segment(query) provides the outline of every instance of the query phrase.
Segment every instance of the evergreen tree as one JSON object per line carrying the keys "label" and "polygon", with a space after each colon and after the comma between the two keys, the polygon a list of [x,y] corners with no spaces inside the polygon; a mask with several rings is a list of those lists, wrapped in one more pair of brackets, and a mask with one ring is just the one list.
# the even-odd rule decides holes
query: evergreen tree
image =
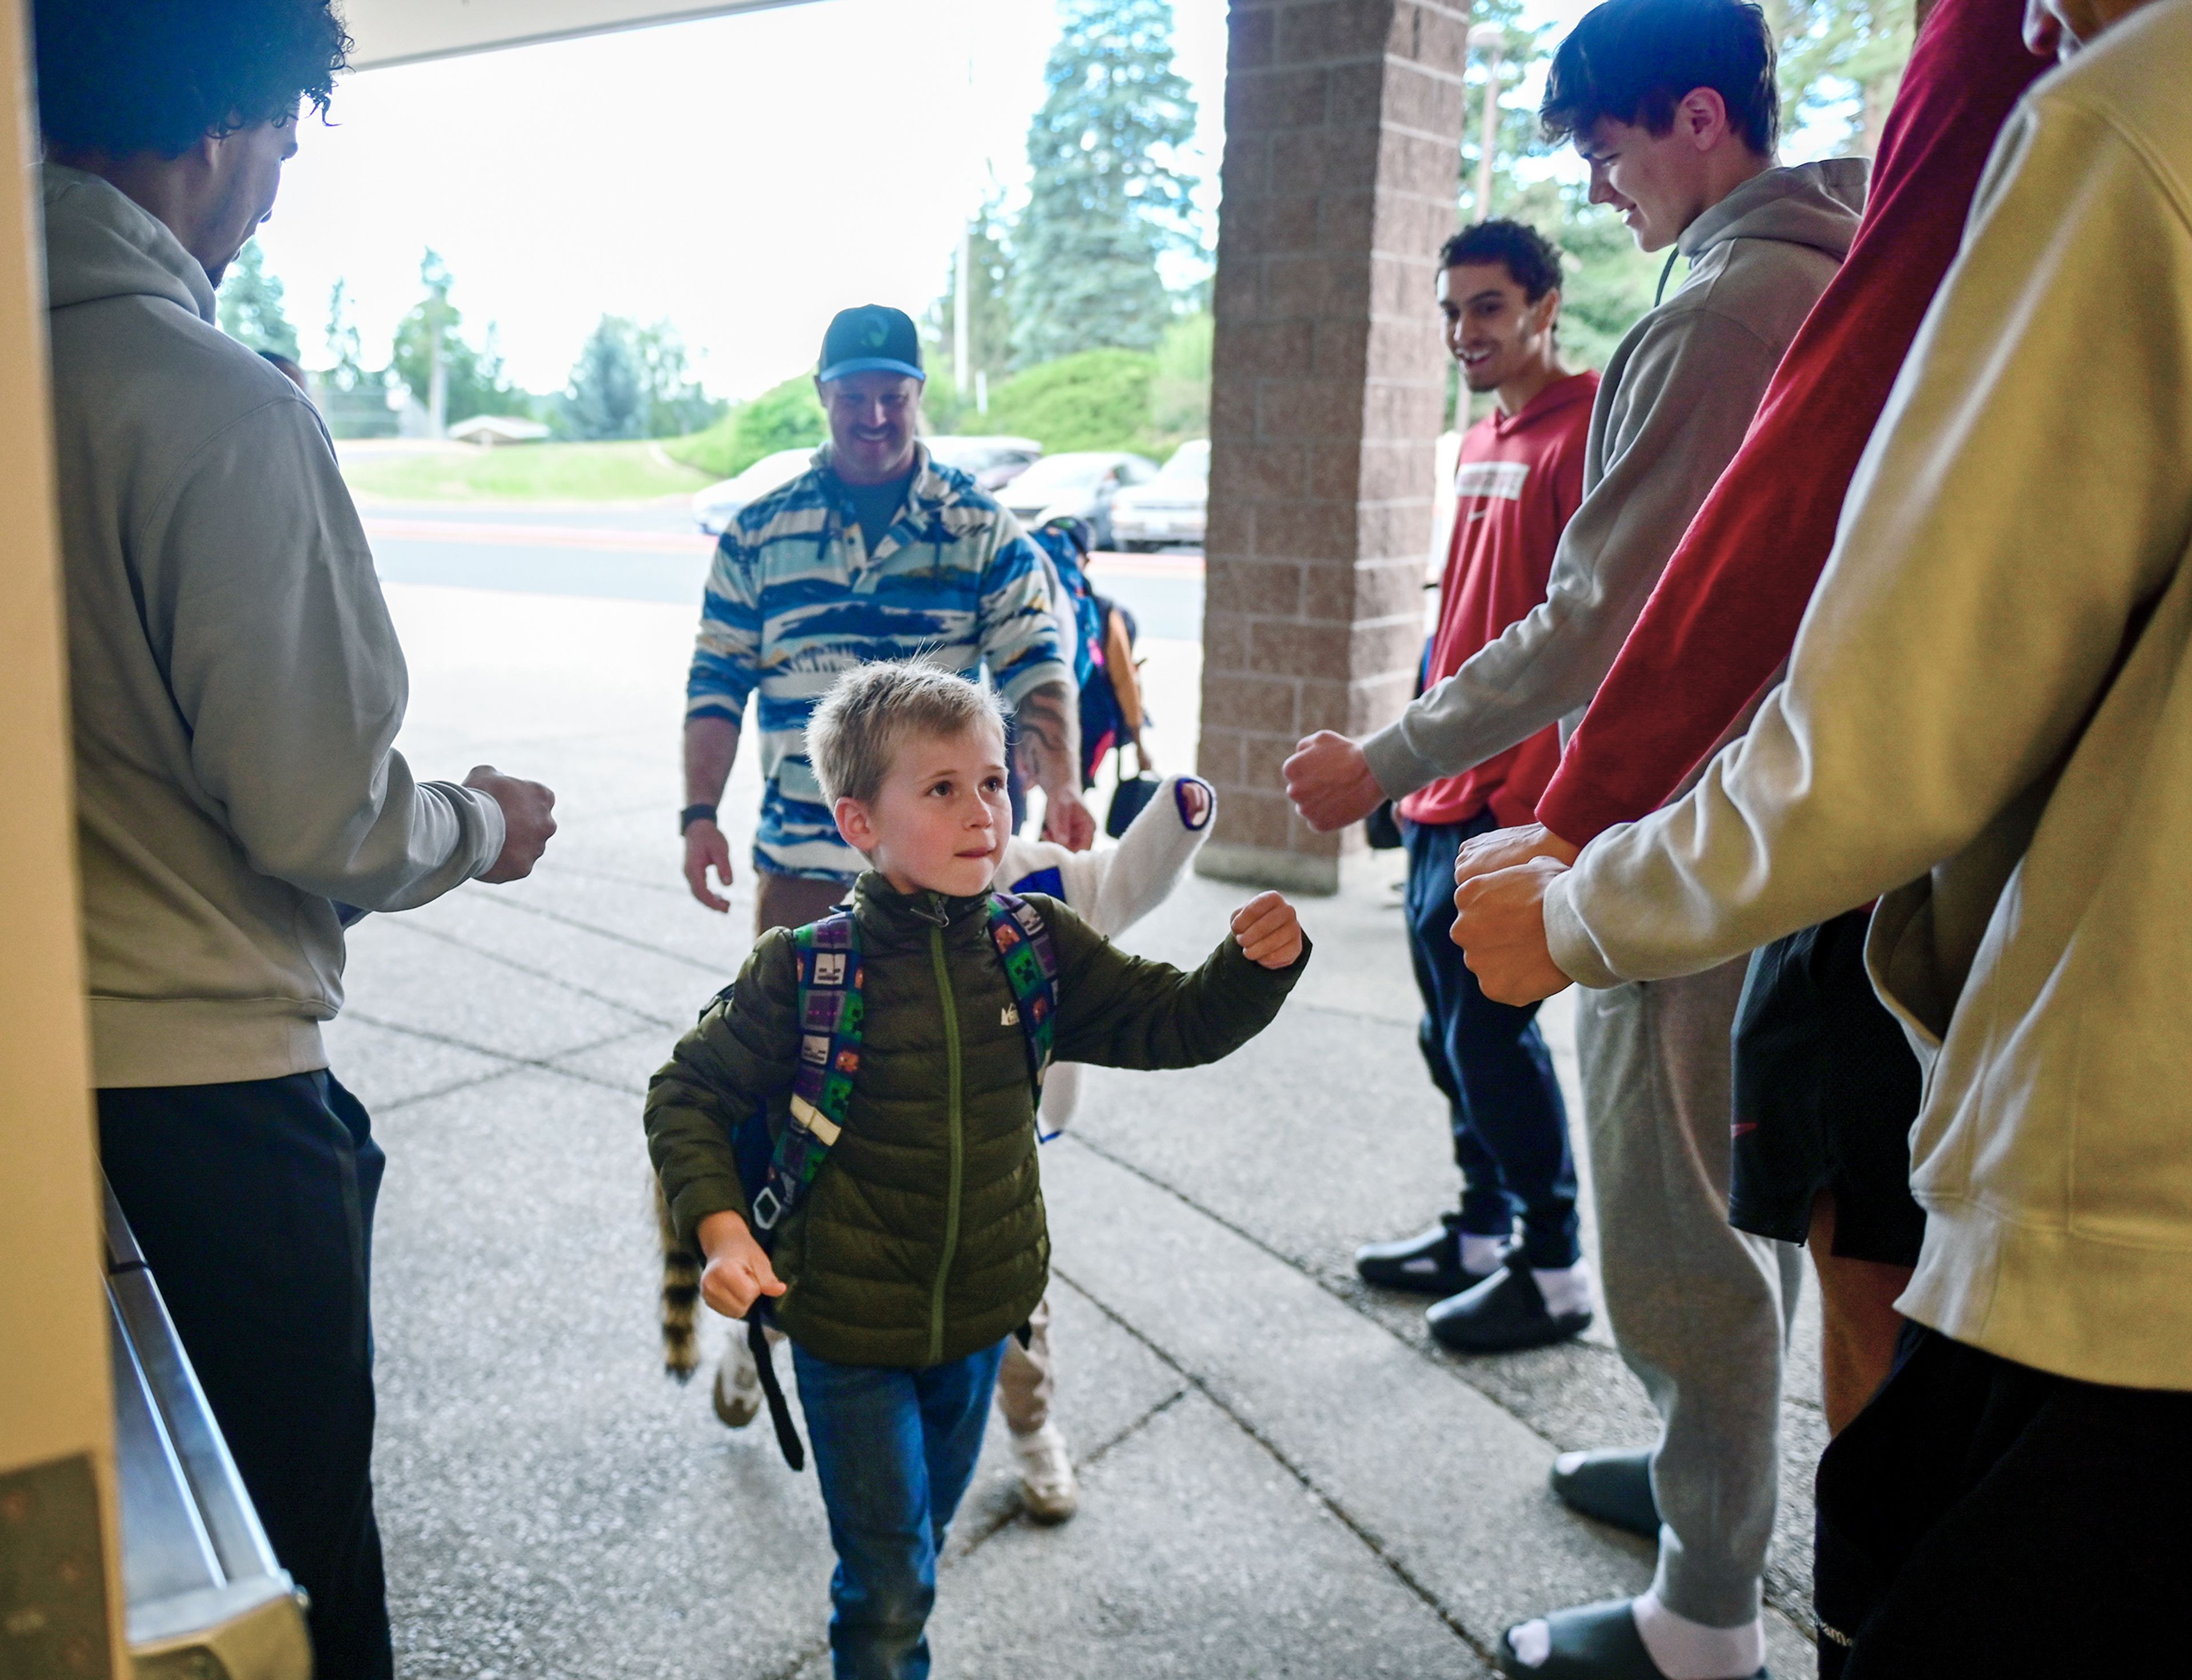
{"label": "evergreen tree", "polygon": [[646,327],[631,329],[631,344],[639,363],[647,400],[646,436],[655,437],[681,436],[703,430],[723,415],[728,404],[705,396],[699,383],[690,376],[688,355],[681,334],[671,323],[663,319]]}
{"label": "evergreen tree", "polygon": [[1915,35],[1912,0],[1767,0],[1767,13],[1781,43],[1779,73],[1784,132],[1813,120],[1843,118],[1842,146],[1867,157],[1875,154]]}
{"label": "evergreen tree", "polygon": [[283,309],[284,288],[280,281],[265,271],[262,252],[255,239],[247,243],[224,277],[218,297],[218,323],[223,331],[254,351],[270,351],[294,361],[299,354],[299,339]]}
{"label": "evergreen tree", "polygon": [[1033,172],[1030,200],[1014,231],[1011,293],[1013,364],[1026,369],[1089,347],[1154,348],[1173,312],[1156,266],[1160,251],[1187,242],[1190,183],[1173,164],[1173,155],[1192,137],[1196,111],[1185,80],[1173,69],[1171,0],[1059,0],[1063,31],[1046,66],[1047,98],[1030,126],[1027,149]]}
{"label": "evergreen tree", "polygon": [[559,409],[563,428],[577,438],[595,440],[636,438],[647,435],[649,407],[646,370],[628,321],[605,315],[587,339],[573,369]]}
{"label": "evergreen tree", "polygon": [[331,364],[324,377],[328,389],[347,393],[362,388],[369,381],[362,364],[361,336],[350,315],[345,282],[339,277],[330,289],[325,341]]}
{"label": "evergreen tree", "polygon": [[448,300],[454,283],[446,262],[430,248],[423,254],[420,274],[426,295],[401,321],[395,334],[393,366],[417,402],[429,403],[437,340],[445,381],[445,422],[453,423],[482,414],[524,414],[531,403],[507,383],[491,326],[483,348],[469,344],[461,332],[462,313]]}

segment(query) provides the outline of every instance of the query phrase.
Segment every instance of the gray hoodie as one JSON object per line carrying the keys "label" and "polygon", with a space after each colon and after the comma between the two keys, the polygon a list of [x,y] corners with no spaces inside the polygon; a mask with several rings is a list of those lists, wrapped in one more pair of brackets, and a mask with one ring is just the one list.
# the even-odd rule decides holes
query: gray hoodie
{"label": "gray hoodie", "polygon": [[418,783],[391,745],[405,713],[407,674],[365,539],[317,413],[277,370],[217,330],[208,276],[166,226],[97,176],[48,165],[43,181],[59,502],[67,600],[80,845],[96,1083],[106,1088],[267,1079],[325,1066],[318,1026],[339,1009],[344,941],[332,900],[381,911],[421,905],[488,867],[503,845],[504,823],[491,798],[448,783]]}
{"label": "gray hoodie", "polygon": [[1861,159],[1841,159],[1767,171],[1744,183],[1688,226],[1677,244],[1692,266],[1681,286],[1629,330],[1607,364],[1594,406],[1586,446],[1583,499],[1557,549],[1544,602],[1409,706],[1399,721],[1364,743],[1368,765],[1385,794],[1396,799],[1440,778],[1463,773],[1556,722],[1572,730],[1607,672],[1694,514],[1741,443],[1785,347],[1839,266],[1857,230],[1869,166]]}

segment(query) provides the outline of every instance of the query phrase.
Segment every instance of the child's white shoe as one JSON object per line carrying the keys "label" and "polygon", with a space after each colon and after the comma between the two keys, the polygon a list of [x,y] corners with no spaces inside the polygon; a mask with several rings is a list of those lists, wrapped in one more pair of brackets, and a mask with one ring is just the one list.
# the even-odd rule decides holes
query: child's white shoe
{"label": "child's white shoe", "polygon": [[1078,1500],[1077,1483],[1065,1437],[1054,1422],[1047,1422],[1030,1435],[1011,1433],[1010,1440],[1019,1466],[1022,1502],[1031,1517],[1042,1523],[1060,1523],[1075,1515]]}
{"label": "child's white shoe", "polygon": [[734,1332],[720,1360],[712,1391],[713,1409],[721,1421],[730,1428],[742,1428],[751,1423],[762,1409],[764,1397],[758,1372],[740,1326],[734,1326]]}

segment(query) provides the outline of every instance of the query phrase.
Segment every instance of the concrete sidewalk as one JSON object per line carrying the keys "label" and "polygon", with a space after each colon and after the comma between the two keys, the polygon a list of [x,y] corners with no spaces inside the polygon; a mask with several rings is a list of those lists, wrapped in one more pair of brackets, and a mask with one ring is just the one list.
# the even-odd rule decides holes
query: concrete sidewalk
{"label": "concrete sidewalk", "polygon": [[[661,1377],[653,1319],[657,1273],[638,1107],[647,1077],[743,956],[751,912],[745,881],[728,922],[695,906],[679,879],[675,751],[691,610],[670,605],[391,586],[414,681],[405,749],[420,775],[456,775],[482,761],[556,786],[562,830],[536,879],[510,889],[467,888],[421,912],[369,919],[353,932],[349,1008],[330,1034],[334,1071],[367,1101],[390,1157],[375,1255],[381,1410],[377,1483],[403,1676],[822,1677],[829,1549],[812,1477],[785,1470],[765,1428],[724,1431],[701,1391]],[[1454,1191],[1442,1115],[1414,1049],[1415,1003],[1397,911],[1378,883],[1302,907],[1318,954],[1279,1025],[1230,1063],[1179,1075],[1092,1074],[1074,1131],[1045,1150],[1064,1423],[1084,1469],[1082,1514],[1053,1530],[1020,1517],[996,1432],[953,1536],[933,1628],[939,1676],[1478,1677],[1503,1626],[1546,1609],[1635,1591],[1649,1579],[1648,1547],[1565,1512],[1544,1486],[1556,1450],[1650,1439],[1643,1395],[1602,1339],[1505,1359],[1457,1359],[1427,1341],[1418,1302],[1378,1298],[1352,1279],[1353,1245],[1429,1223]],[[1780,1680],[1814,1671],[1802,1620],[1811,1471],[1819,1445],[1815,1315],[1807,1308],[1788,1405],[1783,1526],[1768,1649]],[[1197,962],[1243,893],[1196,880],[1127,942],[1155,956]],[[1151,648],[1161,763],[1190,762],[1196,648]],[[749,757],[723,809],[749,822],[759,791]],[[1572,1083],[1565,1005],[1547,1023]]]}

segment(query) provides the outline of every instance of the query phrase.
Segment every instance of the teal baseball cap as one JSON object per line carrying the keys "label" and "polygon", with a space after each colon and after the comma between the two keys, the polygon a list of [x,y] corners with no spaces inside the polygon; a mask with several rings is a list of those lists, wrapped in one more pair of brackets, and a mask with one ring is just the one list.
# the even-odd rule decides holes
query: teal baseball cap
{"label": "teal baseball cap", "polygon": [[868,305],[841,311],[831,321],[824,336],[818,377],[825,381],[861,372],[886,372],[925,382],[919,336],[914,323],[905,311],[887,306]]}

